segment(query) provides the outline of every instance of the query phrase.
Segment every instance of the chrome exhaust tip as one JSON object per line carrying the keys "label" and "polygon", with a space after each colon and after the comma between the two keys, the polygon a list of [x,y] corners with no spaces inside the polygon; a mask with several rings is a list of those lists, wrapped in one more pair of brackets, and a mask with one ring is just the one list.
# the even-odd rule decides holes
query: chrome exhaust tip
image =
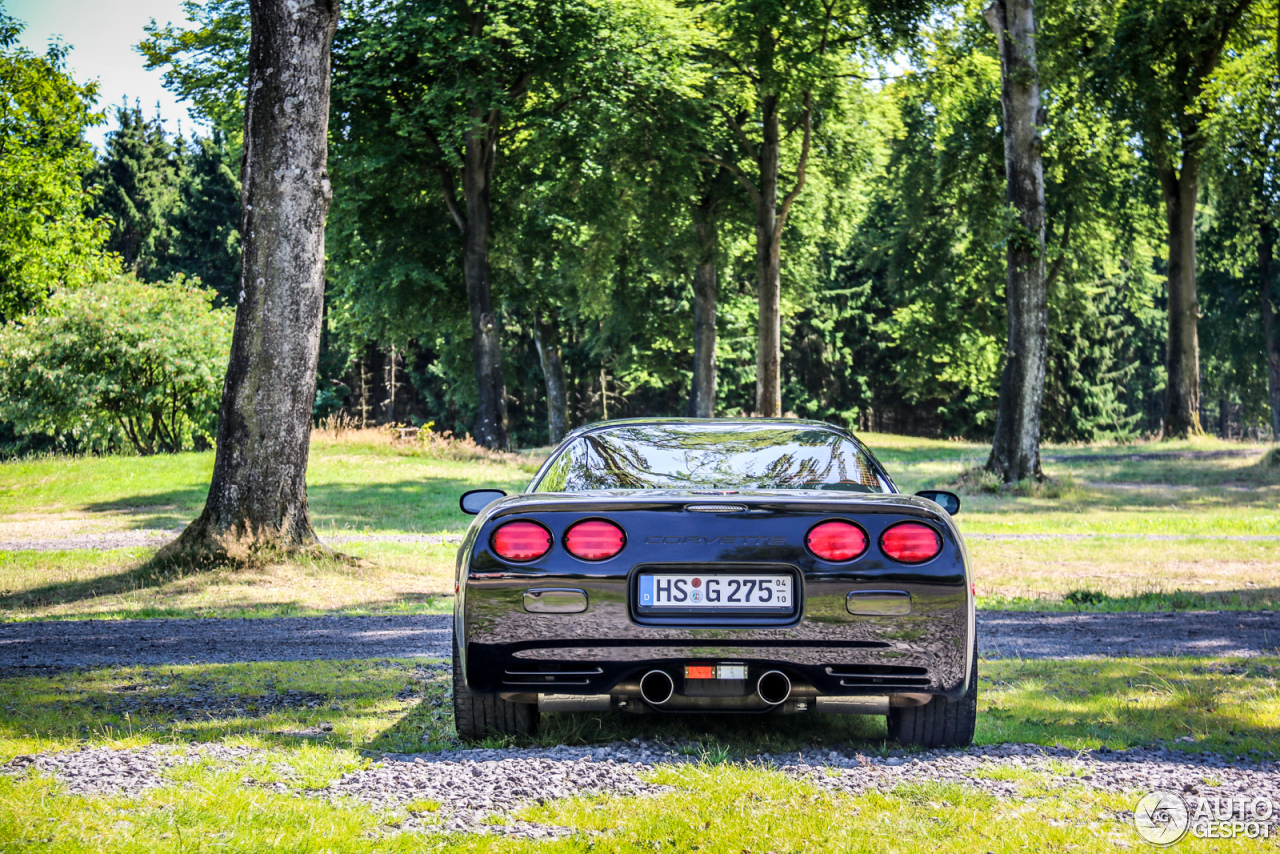
{"label": "chrome exhaust tip", "polygon": [[772,706],[780,705],[788,699],[792,690],[792,685],[790,680],[782,671],[772,670],[766,672],[760,676],[757,682],[757,693],[764,702]]}
{"label": "chrome exhaust tip", "polygon": [[654,706],[661,706],[670,700],[674,694],[674,681],[669,674],[661,670],[653,670],[648,672],[641,678],[639,686],[642,699],[647,703]]}

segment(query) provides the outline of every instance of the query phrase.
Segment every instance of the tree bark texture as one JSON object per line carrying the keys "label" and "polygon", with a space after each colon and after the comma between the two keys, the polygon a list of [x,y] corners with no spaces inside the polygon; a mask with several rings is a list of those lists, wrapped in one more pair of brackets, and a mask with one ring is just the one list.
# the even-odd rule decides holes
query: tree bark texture
{"label": "tree bark texture", "polygon": [[1280,330],[1276,323],[1273,296],[1277,294],[1274,252],[1277,236],[1277,228],[1269,223],[1260,225],[1259,265],[1264,341],[1268,371],[1268,382],[1272,436],[1273,441],[1280,442]]}
{"label": "tree bark texture", "polygon": [[693,215],[697,244],[697,259],[694,277],[694,361],[691,395],[691,413],[693,417],[707,418],[714,417],[717,388],[716,352],[718,230],[716,220],[716,200],[709,194],[696,206]]}
{"label": "tree bark texture", "polygon": [[759,198],[757,202],[756,239],[758,303],[757,392],[756,414],[762,417],[781,417],[780,274],[780,232],[777,204],[780,151],[778,97],[771,94],[762,97],[762,139],[759,156]]}
{"label": "tree bark texture", "polygon": [[1167,262],[1168,330],[1166,357],[1167,378],[1163,430],[1164,438],[1177,438],[1201,434],[1199,377],[1198,330],[1199,311],[1196,282],[1196,249],[1195,216],[1198,197],[1201,156],[1195,147],[1184,150],[1180,170],[1164,167],[1158,170],[1166,211],[1168,258]]}
{"label": "tree bark texture", "polygon": [[547,399],[549,440],[554,446],[568,433],[568,399],[559,330],[558,318],[553,313],[545,316],[538,315],[533,325],[533,333],[545,382]]}
{"label": "tree bark texture", "polygon": [[339,16],[338,0],[251,0],[252,28],[242,181],[242,271],[233,339],[221,404],[214,472],[204,512],[163,554],[200,553],[241,560],[261,548],[299,548],[317,542],[309,520],[305,478],[315,392],[325,278],[324,226],[331,195],[327,171],[327,139],[330,85],[330,47]]}
{"label": "tree bark texture", "polygon": [[1009,238],[1007,252],[1007,279],[1008,341],[1006,359],[1002,376],[994,442],[987,467],[1008,483],[1030,478],[1043,479],[1039,451],[1042,401],[1045,381],[1048,325],[1045,250],[1045,196],[1039,125],[1041,105],[1036,54],[1033,0],[996,0],[983,12],[998,39],[1001,59],[1001,100],[1003,108],[1007,199],[1017,215],[1017,231]]}
{"label": "tree bark texture", "polygon": [[465,210],[464,238],[464,275],[472,324],[473,347],[478,393],[476,441],[486,448],[505,450],[510,446],[508,430],[505,384],[502,372],[500,329],[493,305],[490,277],[490,244],[492,221],[491,183],[497,136],[497,116],[485,116],[477,109],[473,111],[473,123],[464,140],[462,180]]}

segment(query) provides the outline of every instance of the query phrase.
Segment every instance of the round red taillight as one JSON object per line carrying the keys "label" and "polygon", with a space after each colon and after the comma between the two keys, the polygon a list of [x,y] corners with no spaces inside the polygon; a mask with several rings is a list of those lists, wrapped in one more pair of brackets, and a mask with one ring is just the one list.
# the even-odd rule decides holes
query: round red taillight
{"label": "round red taillight", "polygon": [[861,555],[867,549],[868,541],[866,533],[857,525],[842,521],[827,521],[814,526],[806,536],[806,545],[813,554],[826,561],[837,562],[849,561]]}
{"label": "round red taillight", "polygon": [[942,546],[941,539],[936,530],[927,525],[914,522],[904,522],[892,526],[883,533],[880,539],[881,550],[889,557],[899,562],[913,564],[926,562],[937,556]]}
{"label": "round red taillight", "polygon": [[525,521],[515,521],[503,525],[495,530],[491,538],[491,546],[494,552],[504,559],[512,561],[530,561],[541,557],[548,552],[552,544],[552,538],[547,529],[536,523]]}
{"label": "round red taillight", "polygon": [[567,530],[564,539],[565,549],[575,556],[584,560],[597,561],[612,558],[620,552],[625,544],[625,533],[618,525],[602,520],[587,520],[574,525]]}

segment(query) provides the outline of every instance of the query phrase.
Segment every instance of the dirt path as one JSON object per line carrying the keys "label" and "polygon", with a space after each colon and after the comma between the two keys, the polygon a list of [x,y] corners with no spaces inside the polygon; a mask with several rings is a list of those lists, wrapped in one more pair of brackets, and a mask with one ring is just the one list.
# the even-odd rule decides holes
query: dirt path
{"label": "dirt path", "polygon": [[[449,656],[452,617],[446,616],[336,617],[249,619],[55,621],[0,624],[0,675],[28,675],[102,666],[213,663],[291,660],[402,657],[445,658]],[[1255,656],[1280,654],[1280,612],[1185,612],[1174,614],[1083,614],[992,611],[979,613],[980,648],[985,656],[1037,659],[1136,656]]]}

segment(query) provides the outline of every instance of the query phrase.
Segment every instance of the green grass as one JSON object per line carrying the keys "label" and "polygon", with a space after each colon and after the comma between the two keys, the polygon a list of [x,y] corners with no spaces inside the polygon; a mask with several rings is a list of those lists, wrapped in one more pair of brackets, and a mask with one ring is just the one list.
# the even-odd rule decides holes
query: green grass
{"label": "green grass", "polygon": [[[200,514],[214,465],[212,452],[142,457],[123,456],[19,460],[0,463],[0,539],[59,536],[58,528],[99,531],[178,527]],[[403,447],[385,443],[336,442],[319,439],[314,442],[308,469],[308,495],[313,525],[320,534],[376,530],[382,533],[422,533],[455,532],[465,527],[465,519],[457,509],[458,495],[471,488],[491,487],[519,492],[527,483],[539,459],[449,459],[424,456],[413,446]]]}
{"label": "green grass", "polygon": [[[539,851],[934,851],[1097,850],[1099,845],[1139,844],[1125,816],[1136,795],[1098,793],[1082,786],[1046,789],[1044,773],[993,766],[983,776],[1017,782],[1019,798],[1001,799],[958,785],[907,784],[859,796],[838,795],[752,762],[758,753],[847,745],[868,755],[885,751],[883,725],[878,719],[812,715],[771,719],[597,715],[552,715],[540,743],[597,743],[640,735],[674,740],[696,762],[649,771],[649,781],[672,788],[653,797],[599,796],[558,800],[520,810],[515,818],[572,829],[569,839],[541,842],[396,832],[405,812],[380,813],[350,801],[334,805],[305,795],[389,752],[435,750],[453,737],[446,671],[418,661],[373,660],[120,668],[0,680],[0,763],[16,755],[100,745],[120,748],[213,741],[259,750],[243,761],[204,762],[164,772],[168,785],[135,798],[69,795],[47,776],[0,777],[0,850],[162,852],[200,849],[361,852],[414,850]],[[1280,738],[1280,660],[1154,659],[1073,662],[985,661],[981,666],[978,743],[1017,741],[1074,749],[1164,744],[1192,755],[1208,750],[1236,756],[1275,757]],[[1215,851],[1228,843],[1187,840],[1178,850]],[[421,801],[410,808],[430,824],[439,805]],[[195,704],[185,716],[160,703],[179,697]],[[332,731],[311,737],[294,734],[332,724]]]}
{"label": "green grass", "polygon": [[[319,852],[656,852],[893,852],[974,851],[978,852],[1085,851],[1141,844],[1125,812],[1134,808],[1135,795],[1097,793],[1080,786],[1054,792],[1054,797],[1003,800],[960,785],[901,785],[890,791],[854,796],[829,793],[812,783],[772,771],[719,765],[661,769],[651,775],[653,782],[672,788],[653,798],[606,796],[566,799],[518,811],[516,818],[572,830],[570,838],[545,841],[395,832],[402,814],[379,814],[354,802],[331,806],[318,800],[242,784],[244,772],[202,768],[137,798],[80,798],[66,795],[47,778],[18,782],[0,778],[0,843],[0,850],[39,850],[57,852],[182,852],[199,850]],[[1178,844],[1177,851],[1274,850],[1274,842],[1187,839]]]}
{"label": "green grass", "polygon": [[[1280,538],[1280,519],[1280,470],[1260,466],[1264,447],[1208,440],[1088,447],[1045,447],[1046,469],[1063,486],[1038,495],[967,494],[957,523],[968,536],[982,606],[1025,609],[1156,610],[1187,608],[1275,608],[1280,598],[1273,567],[1280,564]],[[360,564],[309,558],[252,570],[164,576],[142,570],[153,549],[0,552],[0,619],[178,616],[262,616],[329,613],[433,613],[448,609],[454,547],[371,542],[342,543],[341,552],[365,559]],[[482,485],[520,491],[540,459],[538,454],[494,456],[463,445],[396,443],[379,430],[316,436],[312,449],[308,488],[313,519],[320,535],[461,533],[470,519],[456,509],[459,493]],[[42,458],[0,463],[0,541],[180,526],[200,512],[212,466],[211,452],[154,457]],[[906,491],[947,485],[986,456],[984,445],[876,434],[864,437]],[[1038,535],[1051,539],[981,539],[993,535]],[[1202,539],[1146,540],[1152,535],[1196,536]],[[1081,591],[1099,595],[1071,602],[1066,596]],[[1224,539],[1239,536],[1264,537],[1254,541]]]}
{"label": "green grass", "polygon": [[[219,741],[272,749],[318,744],[370,754],[430,751],[454,740],[447,668],[430,666],[423,660],[371,660],[117,667],[0,680],[0,763],[18,754],[67,749],[86,742],[131,745]],[[1105,746],[1115,749],[1166,742],[1187,753],[1206,752],[1280,757],[1280,659],[1138,658],[1076,661],[994,659],[981,662],[978,743],[1022,742],[1082,749]],[[885,728],[881,718],[814,714],[773,717],[765,727],[756,716],[637,716],[620,714],[550,714],[535,741],[543,745],[604,743],[639,736],[667,738],[686,745],[685,752],[697,758],[744,759],[765,751],[782,754],[812,746],[855,744],[876,752],[885,748]],[[334,728],[320,737],[296,735],[324,723]],[[175,719],[175,705],[191,706]]]}
{"label": "green grass", "polygon": [[342,553],[361,559],[357,562],[314,556],[254,567],[227,566],[195,570],[174,566],[158,569],[147,564],[155,549],[79,550],[44,552],[24,551],[0,552],[0,613],[7,622],[34,619],[134,619],[172,617],[266,617],[332,614],[358,615],[424,614],[452,612],[453,572],[457,546],[449,544],[354,542],[341,545]]}
{"label": "green grass", "polygon": [[[1192,441],[1116,445],[1044,447],[1045,472],[1066,486],[1056,497],[1023,497],[1011,494],[965,493],[959,523],[965,534],[1249,535],[1280,536],[1280,469],[1263,467],[1260,462],[1267,447],[1205,438]],[[904,492],[953,486],[961,472],[983,464],[989,451],[986,446],[870,434],[864,437]]]}
{"label": "green grass", "polygon": [[[87,742],[124,746],[215,741],[269,748],[290,748],[319,743],[327,748],[379,752],[420,752],[453,741],[451,705],[448,700],[449,672],[422,660],[378,660],[279,662],[102,668],[43,677],[0,679],[0,763],[20,754],[68,749]],[[330,723],[334,729],[320,736],[297,734]],[[184,706],[175,713],[175,702]]]}
{"label": "green grass", "polygon": [[[640,736],[665,738],[697,763],[654,770],[649,779],[672,788],[656,797],[578,797],[525,808],[514,817],[573,829],[568,839],[540,842],[398,832],[403,815],[301,796],[388,752],[412,753],[454,744],[447,671],[422,661],[370,660],[111,668],[0,680],[0,762],[24,754],[94,745],[121,747],[212,742],[253,748],[252,759],[226,765],[204,762],[166,772],[167,785],[135,798],[73,796],[47,777],[0,777],[0,849],[80,852],[273,851],[903,851],[1093,850],[1141,845],[1124,815],[1135,799],[1076,787],[1047,790],[1042,773],[998,768],[984,772],[1017,783],[1022,797],[1003,801],[965,787],[908,785],[855,797],[829,793],[809,782],[750,764],[757,754],[849,745],[868,755],[888,751],[882,719],[812,715],[771,719],[549,715],[536,743],[593,744]],[[1064,485],[1056,495],[967,494],[960,524],[968,534],[1198,534],[1203,539],[969,539],[981,606],[1107,610],[1277,606],[1280,542],[1226,540],[1220,535],[1280,535],[1280,478],[1258,464],[1260,446],[1245,457],[1130,458],[1135,454],[1198,453],[1241,449],[1239,444],[1200,442],[1046,449],[1046,470]],[[249,569],[156,573],[144,567],[153,549],[0,552],[0,619],[441,612],[449,609],[454,546],[364,541],[340,546],[360,562],[311,558]],[[1164,745],[1182,752],[1275,758],[1280,740],[1280,659],[1146,659],[1093,661],[988,660],[981,664],[978,743],[1024,742],[1072,749]],[[320,533],[459,533],[469,520],[455,509],[459,492],[480,486],[522,489],[537,459],[457,454],[348,435],[316,440],[309,474],[312,514]],[[0,541],[179,526],[200,511],[212,463],[211,453],[147,458],[41,459],[0,463]],[[978,444],[871,435],[866,438],[906,491],[950,483],[987,454]],[[1276,845],[1187,839],[1177,850],[1203,851]],[[420,821],[434,822],[437,803],[411,804]],[[175,716],[177,699],[192,708]]]}
{"label": "green grass", "polygon": [[1125,610],[1272,609],[1280,606],[1280,582],[1274,569],[1280,564],[1280,541],[1227,541],[1212,539],[1160,540],[1094,538],[1090,539],[989,540],[970,537],[968,546],[975,572],[979,607],[1027,610],[1071,610],[1110,611]]}

